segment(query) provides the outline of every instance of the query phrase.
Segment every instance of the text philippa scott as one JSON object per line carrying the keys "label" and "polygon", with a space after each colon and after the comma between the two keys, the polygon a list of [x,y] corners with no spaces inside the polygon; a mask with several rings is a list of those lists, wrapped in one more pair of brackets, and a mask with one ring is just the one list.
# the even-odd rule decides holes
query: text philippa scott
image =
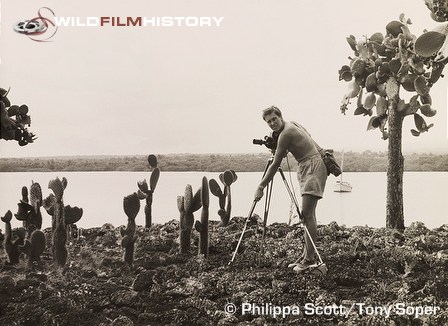
{"label": "text philippa scott", "polygon": [[135,17],[121,17],[101,16],[99,17],[54,17],[55,24],[59,27],[104,27],[108,26],[119,27],[220,27],[224,18],[225,17],[197,16],[171,16],[149,17],[143,17],[139,16]]}

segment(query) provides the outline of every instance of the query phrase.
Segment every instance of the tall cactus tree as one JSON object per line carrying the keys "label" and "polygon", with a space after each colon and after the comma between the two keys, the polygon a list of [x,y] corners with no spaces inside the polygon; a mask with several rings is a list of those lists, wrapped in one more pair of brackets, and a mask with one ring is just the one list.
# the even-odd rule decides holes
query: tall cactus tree
{"label": "tall cactus tree", "polygon": [[202,180],[202,186],[200,190],[202,207],[201,216],[201,221],[195,221],[195,229],[200,233],[199,242],[199,253],[204,255],[207,259],[209,251],[208,249],[209,239],[209,232],[208,228],[209,224],[209,190],[208,181],[205,175]]}
{"label": "tall cactus tree", "polygon": [[231,203],[231,190],[230,186],[237,180],[237,176],[234,170],[226,170],[225,172],[220,174],[219,177],[220,180],[223,184],[223,189],[222,191],[218,183],[215,179],[210,179],[209,184],[211,193],[216,196],[219,200],[219,207],[218,214],[221,219],[221,226],[227,226],[230,220],[232,204]]}
{"label": "tall cactus tree", "polygon": [[153,194],[158,182],[160,174],[160,170],[157,166],[157,157],[152,154],[148,156],[148,162],[150,166],[153,170],[150,176],[149,187],[145,178],[143,181],[138,182],[138,195],[141,200],[146,199],[145,212],[145,227],[147,228],[151,227],[152,223],[152,210]]}
{"label": "tall cactus tree", "polygon": [[199,209],[202,205],[201,200],[201,194],[200,189],[193,195],[192,187],[188,184],[186,187],[184,196],[178,196],[177,199],[178,209],[180,213],[180,253],[188,253],[190,249],[191,245],[191,233],[194,223],[194,217],[193,213]]}
{"label": "tall cactus tree", "polygon": [[[430,90],[440,77],[447,61],[448,47],[444,48],[446,44],[447,25],[436,27],[437,32],[427,32],[418,38],[410,32],[411,21],[401,14],[398,21],[392,21],[386,25],[386,33],[377,32],[359,41],[352,35],[346,39],[354,52],[355,58],[350,58],[350,64],[342,67],[339,71],[339,79],[349,82],[348,90],[343,99],[340,109],[345,114],[352,99],[357,97],[357,107],[353,114],[358,115],[370,116],[367,130],[379,129],[383,139],[388,141],[388,151],[386,221],[386,227],[404,230],[403,195],[403,182],[404,160],[402,153],[402,131],[403,121],[406,116],[413,116],[416,128],[410,131],[415,136],[428,131],[434,124],[428,125],[422,115],[426,117],[432,117],[437,113],[432,107]],[[403,90],[415,95],[407,102],[401,98],[399,93]]]}

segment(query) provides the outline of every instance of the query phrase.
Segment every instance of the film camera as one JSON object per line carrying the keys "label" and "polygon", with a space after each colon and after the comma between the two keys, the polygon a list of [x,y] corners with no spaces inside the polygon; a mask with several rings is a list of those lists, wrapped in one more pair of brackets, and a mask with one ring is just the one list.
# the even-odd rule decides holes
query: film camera
{"label": "film camera", "polygon": [[269,149],[273,151],[275,151],[277,144],[279,134],[275,132],[274,132],[270,135],[272,136],[265,136],[264,139],[253,139],[253,144],[260,145],[264,145]]}

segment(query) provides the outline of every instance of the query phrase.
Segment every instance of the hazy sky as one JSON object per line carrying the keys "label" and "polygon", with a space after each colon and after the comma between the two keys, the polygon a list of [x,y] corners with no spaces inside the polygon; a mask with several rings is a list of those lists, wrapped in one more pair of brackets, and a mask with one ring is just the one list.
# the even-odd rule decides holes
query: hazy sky
{"label": "hazy sky", "polygon": [[[1,0],[0,69],[0,87],[11,88],[9,97],[13,104],[28,104],[32,120],[31,129],[40,138],[34,143],[21,148],[16,142],[0,140],[0,157],[72,155],[194,153],[262,152],[267,149],[252,144],[252,138],[261,138],[270,132],[261,117],[261,110],[274,104],[283,110],[285,119],[301,122],[321,146],[338,150],[387,150],[387,142],[382,140],[378,130],[366,132],[368,117],[353,116],[354,103],[345,116],[340,113],[339,106],[348,84],[338,80],[338,71],[353,54],[345,39],[350,33],[358,38],[378,32],[385,32],[385,25],[403,13],[412,20],[411,31],[415,36],[438,25],[431,18],[423,0],[326,0],[322,1],[290,0],[251,1],[233,0],[183,1],[179,0],[135,1],[69,1]],[[50,43],[35,42],[15,32],[12,27],[17,21],[36,17],[39,7],[49,7],[60,17],[98,17],[102,16],[141,17],[223,17],[220,27],[60,27]],[[425,119],[435,127],[416,139],[409,130],[415,126],[412,117],[405,118],[402,151],[448,152],[447,129],[447,97],[448,81],[447,77],[440,80],[431,91],[437,116]]]}

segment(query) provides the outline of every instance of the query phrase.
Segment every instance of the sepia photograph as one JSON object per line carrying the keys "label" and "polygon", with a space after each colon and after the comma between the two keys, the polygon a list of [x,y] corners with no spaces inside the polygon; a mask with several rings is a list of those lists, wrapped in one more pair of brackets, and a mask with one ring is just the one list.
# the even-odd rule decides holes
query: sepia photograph
{"label": "sepia photograph", "polygon": [[309,1],[305,0],[200,0],[62,1],[0,0],[0,325],[439,325],[448,324],[448,206],[445,201],[448,169],[448,0]]}

